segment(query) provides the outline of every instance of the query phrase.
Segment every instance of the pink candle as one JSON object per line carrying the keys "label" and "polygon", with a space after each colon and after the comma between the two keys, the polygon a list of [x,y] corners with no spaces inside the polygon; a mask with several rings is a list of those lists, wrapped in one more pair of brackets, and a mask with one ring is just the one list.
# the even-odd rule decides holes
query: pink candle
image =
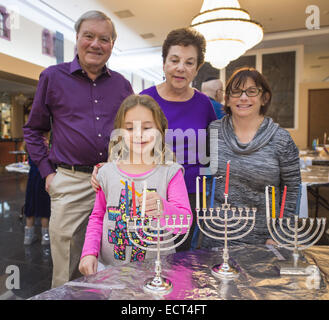
{"label": "pink candle", "polygon": [[225,190],[225,192],[224,193],[228,195],[229,185],[229,179],[230,165],[230,161],[227,162],[226,175]]}
{"label": "pink candle", "polygon": [[133,180],[132,182],[132,196],[133,212],[133,213],[134,218],[137,214],[136,213],[136,198],[135,185]]}
{"label": "pink candle", "polygon": [[287,190],[287,186],[284,186],[284,188],[282,200],[281,205],[280,214],[279,218],[283,218],[284,207],[285,203]]}

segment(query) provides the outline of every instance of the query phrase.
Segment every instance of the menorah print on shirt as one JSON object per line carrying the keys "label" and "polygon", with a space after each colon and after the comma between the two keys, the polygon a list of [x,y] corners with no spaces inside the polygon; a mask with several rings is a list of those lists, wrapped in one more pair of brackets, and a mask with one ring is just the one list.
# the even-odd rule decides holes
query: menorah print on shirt
{"label": "menorah print on shirt", "polygon": [[[125,193],[127,192],[123,188],[120,195],[119,206],[117,207],[107,207],[107,216],[109,221],[113,221],[115,224],[114,230],[109,228],[108,231],[108,242],[114,245],[113,255],[115,259],[124,261],[130,257],[126,257],[126,246],[132,246],[132,249],[130,258],[130,262],[137,261],[142,261],[145,259],[146,251],[138,247],[132,243],[129,239],[127,231],[126,203]],[[144,247],[148,247],[148,243],[139,239],[135,232],[132,232],[131,235],[135,243],[138,243]],[[142,239],[149,240],[155,240],[154,238],[149,236],[145,235],[141,229],[138,232]],[[132,213],[132,194],[129,190],[129,209]],[[136,210],[137,216],[140,217],[141,211],[140,207],[137,207]],[[144,218],[145,224],[148,224],[148,218],[146,217]],[[141,220],[138,219],[137,224],[139,225],[141,224]],[[149,192],[153,192],[156,190],[146,190]]]}

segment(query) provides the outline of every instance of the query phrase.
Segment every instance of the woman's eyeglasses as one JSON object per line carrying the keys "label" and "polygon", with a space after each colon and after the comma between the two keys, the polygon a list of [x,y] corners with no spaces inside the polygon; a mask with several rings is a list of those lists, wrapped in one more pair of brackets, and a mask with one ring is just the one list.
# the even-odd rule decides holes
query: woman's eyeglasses
{"label": "woman's eyeglasses", "polygon": [[255,87],[250,87],[245,90],[239,89],[231,89],[230,94],[231,97],[235,97],[236,98],[241,97],[241,96],[244,92],[249,97],[254,97],[258,95],[259,95],[260,92],[263,91],[261,88]]}

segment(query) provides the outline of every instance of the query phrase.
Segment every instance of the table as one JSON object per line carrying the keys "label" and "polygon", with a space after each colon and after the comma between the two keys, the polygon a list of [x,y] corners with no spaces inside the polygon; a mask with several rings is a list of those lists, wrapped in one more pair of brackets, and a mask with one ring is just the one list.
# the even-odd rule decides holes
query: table
{"label": "table", "polygon": [[312,165],[302,170],[301,169],[302,183],[307,186],[307,190],[315,197],[316,203],[315,213],[315,217],[319,216],[318,215],[319,206],[321,206],[328,210],[329,210],[329,201],[319,194],[319,189],[322,187],[329,187],[329,166]]}
{"label": "table", "polygon": [[230,259],[241,269],[239,277],[233,280],[221,280],[212,276],[210,268],[214,265],[222,262],[222,248],[215,248],[211,250],[202,249],[175,253],[162,257],[162,275],[173,282],[173,291],[167,295],[161,297],[150,294],[144,292],[142,287],[145,280],[154,276],[154,261],[131,263],[133,264],[117,267],[110,267],[93,275],[85,277],[69,282],[62,286],[45,292],[30,298],[30,300],[91,300],[198,300],[311,300],[329,299],[329,246],[314,246],[303,251],[306,260],[310,264],[318,267],[321,275],[321,281],[316,281],[308,276],[294,276],[288,275],[280,276],[279,271],[280,261],[292,262],[292,253],[286,249],[272,246],[263,246],[243,245],[229,248]]}
{"label": "table", "polygon": [[24,160],[24,157],[28,154],[23,150],[17,150],[13,151],[9,151],[10,154],[14,154],[15,155],[15,159],[17,163],[18,161],[18,156],[21,156],[21,160],[25,161]]}
{"label": "table", "polygon": [[5,169],[9,172],[13,172],[24,173],[26,174],[29,173],[30,166],[29,165],[27,162],[16,162],[18,163],[13,163],[6,166],[5,165]]}
{"label": "table", "polygon": [[[320,151],[310,150],[300,150],[300,159],[306,163],[309,163],[313,165],[324,165],[329,166],[329,155],[323,151],[319,152]],[[328,147],[327,150],[329,147],[329,145]]]}

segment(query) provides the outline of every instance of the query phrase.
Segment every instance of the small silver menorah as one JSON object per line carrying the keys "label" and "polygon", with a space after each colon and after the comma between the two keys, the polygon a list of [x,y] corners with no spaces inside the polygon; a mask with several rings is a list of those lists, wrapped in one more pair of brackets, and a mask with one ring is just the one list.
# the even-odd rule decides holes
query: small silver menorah
{"label": "small silver menorah", "polygon": [[[141,218],[135,216],[132,220],[129,218],[127,225],[127,231],[130,241],[140,248],[152,252],[157,252],[157,257],[155,263],[155,277],[145,281],[143,288],[145,292],[156,294],[161,294],[161,295],[170,293],[173,287],[171,281],[161,276],[161,265],[160,252],[171,250],[179,246],[187,239],[190,229],[190,225],[191,215],[187,215],[187,224],[183,224],[184,216],[180,215],[176,224],[177,215],[170,215],[160,216],[160,200],[157,200],[157,204],[158,216],[153,219],[156,223],[156,225],[152,224],[152,218],[145,219],[143,215]],[[182,234],[182,230],[186,228],[187,230],[182,239],[176,243],[173,242]],[[161,226],[160,221],[161,217],[165,219],[165,225]],[[135,240],[130,233],[135,232],[137,237]],[[162,248],[161,245],[171,243],[173,244]],[[143,243],[147,244],[149,246],[144,246],[139,243],[138,239]],[[179,229],[176,234],[172,235],[175,229]],[[170,218],[172,218],[173,223],[169,223]],[[139,219],[139,226],[137,223]]]}
{"label": "small silver menorah", "polygon": [[[231,206],[228,202],[228,194],[224,193],[225,202],[219,207],[215,208],[196,208],[197,218],[197,223],[201,231],[207,236],[213,239],[220,240],[224,240],[223,256],[223,263],[215,265],[211,269],[212,276],[228,279],[237,277],[240,274],[236,267],[232,266],[229,262],[228,244],[228,240],[235,240],[240,239],[249,234],[254,227],[256,216],[255,216],[257,209],[253,208],[251,209],[247,207],[243,208],[242,207],[236,208]],[[206,227],[216,235],[210,233],[204,228]],[[198,185],[200,177],[196,177],[197,185]],[[204,226],[199,222],[204,221]],[[213,226],[209,225],[210,220]],[[203,212],[203,216],[199,214]]]}
{"label": "small silver menorah", "polygon": [[[326,218],[316,218],[316,225],[314,225],[315,219],[313,218],[299,218],[297,213],[292,220],[290,217],[285,218],[281,217],[277,218],[270,216],[268,186],[265,190],[266,206],[266,213],[267,227],[272,238],[277,244],[293,252],[293,266],[287,266],[286,263],[281,263],[280,274],[301,275],[305,275],[309,274],[308,263],[299,260],[300,256],[299,252],[312,246],[319,241],[325,230]],[[307,228],[307,220],[310,220]],[[279,225],[279,230],[277,225]]]}

